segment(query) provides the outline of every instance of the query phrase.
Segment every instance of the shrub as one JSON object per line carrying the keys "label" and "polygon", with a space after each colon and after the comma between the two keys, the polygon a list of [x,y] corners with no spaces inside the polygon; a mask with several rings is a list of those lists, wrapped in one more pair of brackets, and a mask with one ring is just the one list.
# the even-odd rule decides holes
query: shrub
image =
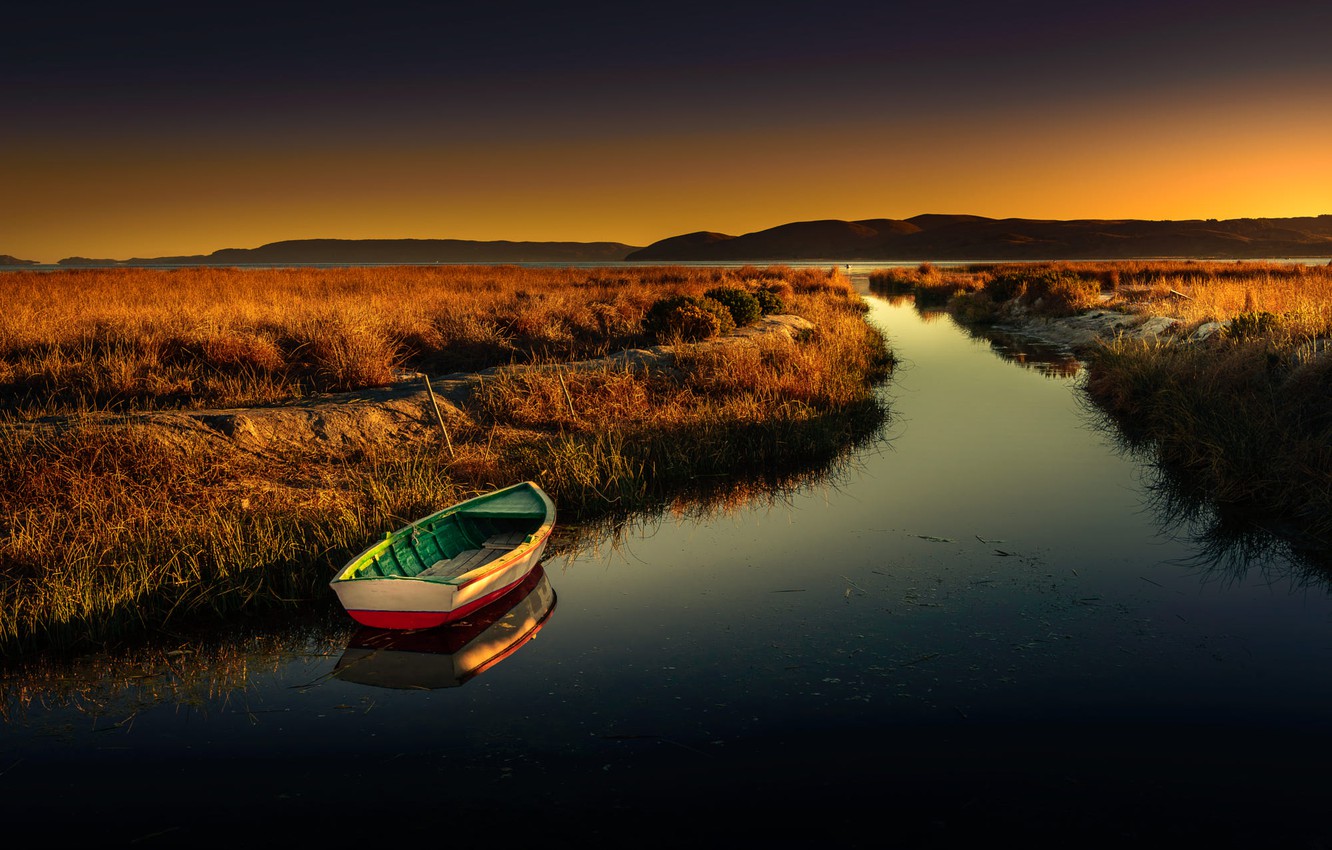
{"label": "shrub", "polygon": [[679,306],[668,318],[669,332],[685,341],[696,341],[716,336],[722,332],[722,325],[716,313],[697,303],[690,303]]}
{"label": "shrub", "polygon": [[1262,311],[1241,313],[1230,320],[1226,333],[1231,338],[1239,340],[1257,339],[1269,336],[1275,332],[1281,325],[1281,319],[1273,313]]}
{"label": "shrub", "polygon": [[755,291],[753,294],[760,308],[762,315],[769,315],[781,313],[786,309],[785,304],[780,296],[773,290],[762,288]]}
{"label": "shrub", "polygon": [[694,297],[683,295],[677,295],[657,300],[646,311],[643,322],[645,330],[657,336],[662,336],[668,329],[670,316],[681,308],[696,301]]}
{"label": "shrub", "polygon": [[685,341],[697,341],[728,332],[735,327],[731,314],[724,305],[712,298],[680,295],[658,300],[647,311],[644,321],[645,329],[652,333],[660,342],[675,337]]}
{"label": "shrub", "polygon": [[735,330],[736,325],[730,312],[724,304],[709,297],[701,297],[698,302],[701,307],[714,315],[719,323],[718,333],[727,334]]}
{"label": "shrub", "polygon": [[759,318],[763,313],[760,303],[756,297],[745,290],[735,287],[716,287],[706,291],[705,296],[718,302],[726,307],[735,325],[739,327],[751,324]]}

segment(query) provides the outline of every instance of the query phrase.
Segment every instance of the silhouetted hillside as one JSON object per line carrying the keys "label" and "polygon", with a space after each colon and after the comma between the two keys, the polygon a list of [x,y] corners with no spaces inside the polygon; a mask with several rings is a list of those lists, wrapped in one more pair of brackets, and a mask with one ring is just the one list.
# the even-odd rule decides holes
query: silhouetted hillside
{"label": "silhouetted hillside", "polygon": [[739,236],[697,233],[662,240],[628,255],[629,260],[685,261],[796,260],[841,259],[916,261],[947,260],[1119,259],[1153,257],[1242,258],[1332,256],[1332,215],[1302,218],[1164,221],[1130,220],[1067,220],[991,219],[977,216],[928,214],[903,220],[877,219],[854,221],[827,220],[793,223]]}
{"label": "silhouetted hillside", "polygon": [[616,242],[527,242],[438,239],[366,239],[360,240],[306,239],[275,242],[251,249],[229,248],[202,255],[130,259],[122,262],[127,265],[222,265],[330,263],[370,264],[383,263],[421,264],[438,263],[569,262],[619,262],[636,247]]}
{"label": "silhouetted hillside", "polygon": [[102,267],[115,265],[119,262],[113,259],[99,258],[91,258],[76,256],[59,260],[57,265],[69,267]]}
{"label": "silhouetted hillside", "polygon": [[[1138,220],[1070,220],[994,219],[970,215],[923,214],[906,219],[822,220],[790,223],[738,236],[702,231],[671,237],[641,248],[616,242],[528,242],[439,239],[314,239],[279,241],[248,249],[230,248],[203,255],[138,258],[121,261],[72,257],[59,261],[62,266],[169,265],[409,264],[542,262],[563,263],[615,263],[623,261],[700,262],[823,260],[945,261],[1168,258],[1219,258],[1228,259],[1332,256],[1332,215],[1295,218],[1160,221]],[[36,265],[7,255],[0,255],[0,265]]]}
{"label": "silhouetted hillside", "polygon": [[6,254],[0,254],[0,266],[27,266],[38,265],[37,261],[25,260]]}

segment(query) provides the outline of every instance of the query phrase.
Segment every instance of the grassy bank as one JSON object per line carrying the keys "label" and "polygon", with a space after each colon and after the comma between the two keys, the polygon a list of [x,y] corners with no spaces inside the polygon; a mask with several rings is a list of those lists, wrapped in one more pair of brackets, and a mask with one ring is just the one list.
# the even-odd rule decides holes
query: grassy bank
{"label": "grassy bank", "polygon": [[[1175,515],[1196,516],[1204,499],[1224,519],[1231,538],[1240,518],[1290,536],[1304,552],[1332,552],[1332,295],[1332,267],[1244,262],[1134,262],[960,267],[943,271],[929,267],[881,272],[873,278],[877,288],[923,294],[927,303],[942,304],[963,323],[1020,322],[1031,317],[1056,318],[1094,307],[1176,319],[1163,336],[1146,340],[1121,337],[1087,349],[1086,395],[1120,430],[1128,447],[1151,455],[1169,479],[1166,507]],[[1204,325],[1215,331],[1201,339]]]}
{"label": "grassy bank", "polygon": [[442,374],[514,362],[580,359],[647,342],[641,322],[646,309],[666,291],[700,291],[723,282],[757,283],[781,278],[791,287],[818,287],[817,274],[755,269],[730,272],[661,268],[636,271],[502,267],[380,267],[327,270],[302,268],[244,270],[199,267],[174,270],[110,269],[6,273],[1,280],[7,309],[0,316],[0,406],[21,417],[85,410],[148,410],[175,407],[243,406],[388,383],[403,369]]}
{"label": "grassy bank", "polygon": [[[186,705],[247,690],[256,671],[278,670],[295,659],[314,655],[339,656],[358,627],[330,598],[325,605],[279,606],[260,616],[209,625],[205,631],[180,633],[170,626],[144,638],[89,654],[35,653],[8,657],[0,666],[0,722],[37,721],[54,707],[70,707],[92,718],[107,718],[123,724],[143,710],[162,704]],[[546,568],[557,584],[561,561],[565,556],[596,557],[620,546],[626,540],[654,536],[660,528],[685,518],[699,522],[716,522],[739,510],[770,508],[811,490],[838,486],[852,470],[853,459],[845,450],[832,456],[745,473],[697,476],[677,486],[660,489],[659,498],[636,505],[616,505],[574,525],[560,523],[547,551]]]}
{"label": "grassy bank", "polygon": [[1320,338],[1293,333],[1277,324],[1257,332],[1219,335],[1203,343],[1115,341],[1091,353],[1086,384],[1087,395],[1116,423],[1130,447],[1147,451],[1176,478],[1175,490],[1188,498],[1203,494],[1231,518],[1242,512],[1255,522],[1274,528],[1286,527],[1309,539],[1305,545],[1332,551],[1332,362]]}
{"label": "grassy bank", "polygon": [[[836,273],[778,268],[725,270],[564,270],[433,268],[426,269],[106,271],[6,276],[16,305],[3,327],[5,417],[0,426],[0,644],[8,654],[50,646],[77,648],[288,605],[327,604],[331,570],[382,532],[478,491],[524,479],[538,480],[570,522],[666,501],[701,477],[747,475],[826,464],[881,427],[885,414],[872,389],[892,365],[881,337],[863,321],[863,304]],[[503,370],[469,397],[451,424],[452,452],[442,442],[317,444],[276,452],[251,452],[225,440],[183,450],[144,426],[102,427],[102,410],[193,408],[296,400],[321,392],[379,385],[403,370],[439,371],[501,363],[552,363],[660,341],[643,327],[649,307],[666,296],[700,296],[718,288],[779,292],[784,310],[812,321],[815,329],[795,337],[775,333],[726,348],[680,345],[672,369]],[[37,316],[47,301],[62,318]]]}

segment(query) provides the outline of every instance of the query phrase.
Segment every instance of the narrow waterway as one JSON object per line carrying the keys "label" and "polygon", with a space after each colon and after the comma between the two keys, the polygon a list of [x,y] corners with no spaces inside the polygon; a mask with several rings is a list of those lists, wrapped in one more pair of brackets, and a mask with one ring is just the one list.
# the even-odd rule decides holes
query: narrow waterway
{"label": "narrow waterway", "polygon": [[1034,369],[939,318],[870,295],[871,314],[903,362],[887,387],[893,416],[882,438],[833,475],[794,493],[639,523],[614,541],[545,563],[542,584],[485,632],[424,653],[374,653],[346,630],[310,635],[241,661],[226,682],[174,692],[155,681],[99,707],[26,693],[0,730],[0,811],[27,821],[143,845],[281,838],[378,837],[430,831],[444,841],[491,832],[505,842],[664,844],[716,836],[783,841],[808,833],[857,846],[945,844],[975,835],[1113,845],[1203,838],[1224,846],[1307,846],[1332,835],[1322,818],[1332,740],[1332,605],[1325,581],[1291,581],[1277,562],[1223,570],[1203,562],[1186,528],[1167,531],[1152,507],[1142,463],[1121,455],[1082,404],[1070,368]]}

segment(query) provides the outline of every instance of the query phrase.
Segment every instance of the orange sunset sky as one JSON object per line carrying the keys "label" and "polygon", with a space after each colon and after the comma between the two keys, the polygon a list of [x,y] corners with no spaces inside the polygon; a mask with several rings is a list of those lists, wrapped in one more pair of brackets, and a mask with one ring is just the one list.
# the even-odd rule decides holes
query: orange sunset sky
{"label": "orange sunset sky", "polygon": [[1130,0],[1100,5],[1035,2],[669,4],[508,4],[497,8],[380,4],[371,10],[229,5],[225,16],[156,3],[127,3],[87,12],[53,8],[19,12],[0,60],[0,252],[49,263],[68,256],[124,258],[201,253],[286,239],[388,237],[647,242],[703,229],[738,234],[800,219],[904,217],[929,212],[1046,218],[1214,218],[1299,216],[1332,213],[1332,14],[1327,3],[1277,1],[1257,4]]}

